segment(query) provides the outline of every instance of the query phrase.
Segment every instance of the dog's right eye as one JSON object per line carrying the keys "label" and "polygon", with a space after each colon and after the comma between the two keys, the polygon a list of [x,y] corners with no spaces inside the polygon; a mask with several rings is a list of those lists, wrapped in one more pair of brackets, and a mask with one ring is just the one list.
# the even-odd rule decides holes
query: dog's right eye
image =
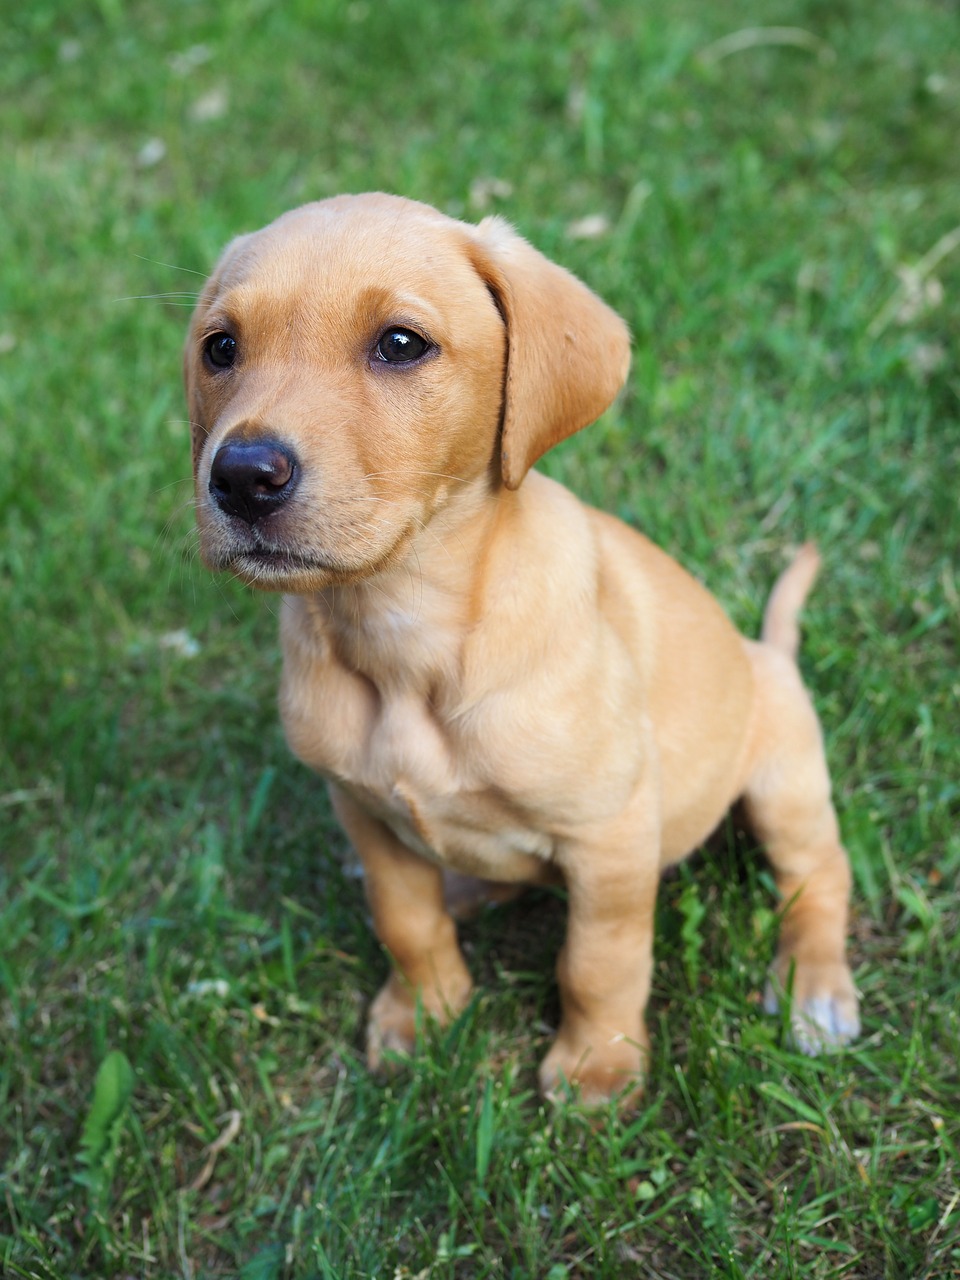
{"label": "dog's right eye", "polygon": [[209,336],[204,343],[204,354],[209,364],[217,369],[229,368],[235,363],[237,356],[237,342],[232,336],[224,332],[218,332]]}

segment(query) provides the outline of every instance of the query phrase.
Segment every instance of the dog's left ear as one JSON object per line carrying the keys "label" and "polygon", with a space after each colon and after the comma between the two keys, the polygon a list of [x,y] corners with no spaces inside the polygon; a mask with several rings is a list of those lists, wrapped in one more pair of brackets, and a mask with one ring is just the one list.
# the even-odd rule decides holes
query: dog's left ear
{"label": "dog's left ear", "polygon": [[498,217],[480,222],[471,243],[474,265],[492,291],[505,320],[507,332],[507,366],[501,448],[502,477],[507,487],[516,490],[531,466],[551,447],[596,419],[610,405],[626,378],[630,357],[630,336],[625,322],[578,279],[543,256]]}

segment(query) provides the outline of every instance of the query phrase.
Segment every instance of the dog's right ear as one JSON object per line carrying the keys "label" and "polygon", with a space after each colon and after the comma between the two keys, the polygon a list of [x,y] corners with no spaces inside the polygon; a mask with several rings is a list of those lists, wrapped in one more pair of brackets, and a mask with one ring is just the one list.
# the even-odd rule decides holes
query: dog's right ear
{"label": "dog's right ear", "polygon": [[469,244],[474,266],[492,291],[505,320],[507,332],[507,366],[501,445],[501,466],[504,483],[511,489],[517,489],[530,467],[551,447],[596,419],[608,407],[623,384],[629,368],[630,338],[625,322],[577,278],[539,253],[497,216],[480,222]]}
{"label": "dog's right ear", "polygon": [[191,317],[183,352],[182,363],[183,380],[189,418],[191,436],[193,472],[196,477],[208,427],[202,422],[202,404],[197,383],[197,361],[201,320],[207,309],[214,290],[215,273],[208,278],[198,298]]}
{"label": "dog's right ear", "polygon": [[182,361],[183,379],[188,411],[191,434],[193,469],[195,477],[209,428],[202,421],[202,403],[197,382],[197,367],[199,340],[202,319],[206,314],[222,280],[224,269],[237,253],[252,237],[248,235],[241,235],[230,241],[224,250],[198,296],[190,321]]}
{"label": "dog's right ear", "polygon": [[201,408],[197,391],[194,368],[195,358],[194,349],[195,345],[193,324],[191,323],[183,353],[182,367],[184,387],[187,404],[191,437],[193,477],[197,477],[204,436],[204,428],[200,420]]}

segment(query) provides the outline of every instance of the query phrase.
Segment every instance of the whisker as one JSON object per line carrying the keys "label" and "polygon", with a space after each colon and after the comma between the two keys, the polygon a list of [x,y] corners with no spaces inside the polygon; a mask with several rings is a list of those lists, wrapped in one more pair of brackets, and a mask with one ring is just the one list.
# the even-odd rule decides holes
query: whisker
{"label": "whisker", "polygon": [[[223,588],[223,580],[216,576],[213,580],[221,599],[226,605],[235,622],[240,622],[240,618],[233,605]],[[242,581],[234,574],[230,574],[227,580]]]}
{"label": "whisker", "polygon": [[[420,591],[419,598],[417,602],[414,617],[415,622],[419,621],[424,601],[424,596],[425,588],[423,574],[418,551],[415,546],[412,546],[412,550],[417,563],[417,571]],[[413,579],[412,571],[408,568],[412,585]]]}
{"label": "whisker", "polygon": [[[449,556],[449,551],[440,535],[429,523],[414,515],[407,516],[418,528],[422,533],[430,535],[434,540]],[[360,501],[374,503],[380,503],[390,506],[398,505],[394,500],[374,495],[362,494],[350,500],[354,502]],[[464,550],[464,545],[459,532],[453,531],[452,535]]]}
{"label": "whisker", "polygon": [[424,469],[397,468],[364,474],[361,478],[362,480],[385,478],[400,475],[417,475],[452,480],[465,484],[470,482],[468,477]]}
{"label": "whisker", "polygon": [[[191,504],[186,504],[176,508],[163,523],[155,538],[153,548],[153,554],[157,553],[161,547],[167,545],[174,523]],[[199,532],[194,524],[191,528],[183,531],[180,535],[181,541],[195,535],[199,541]]]}
{"label": "whisker", "polygon": [[207,273],[188,268],[167,263],[138,254],[132,256],[141,261],[168,269],[196,275],[206,280]]}
{"label": "whisker", "polygon": [[192,479],[189,477],[183,477],[172,481],[165,485],[161,486],[153,491],[155,495],[165,492],[171,488],[186,484],[192,484]]}
{"label": "whisker", "polygon": [[[162,300],[171,301],[175,299],[189,299],[190,306],[194,306],[200,294],[184,291],[156,293],[137,295],[127,295],[114,298],[112,301],[116,303],[137,300]],[[178,302],[173,305],[189,305],[183,302]]]}

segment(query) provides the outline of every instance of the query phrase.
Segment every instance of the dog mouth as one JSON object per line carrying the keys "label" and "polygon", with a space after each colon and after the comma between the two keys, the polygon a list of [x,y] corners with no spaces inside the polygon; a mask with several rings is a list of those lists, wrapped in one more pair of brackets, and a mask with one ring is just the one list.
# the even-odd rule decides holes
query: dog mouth
{"label": "dog mouth", "polygon": [[353,572],[348,566],[330,559],[283,548],[265,546],[236,547],[224,553],[216,568],[231,571],[254,583],[297,577],[304,575],[331,577],[335,578]]}
{"label": "dog mouth", "polygon": [[209,565],[212,569],[231,572],[252,586],[270,589],[315,589],[328,585],[356,582],[375,574],[396,559],[408,536],[405,529],[385,552],[370,561],[354,564],[330,556],[264,543],[239,544],[224,548]]}

